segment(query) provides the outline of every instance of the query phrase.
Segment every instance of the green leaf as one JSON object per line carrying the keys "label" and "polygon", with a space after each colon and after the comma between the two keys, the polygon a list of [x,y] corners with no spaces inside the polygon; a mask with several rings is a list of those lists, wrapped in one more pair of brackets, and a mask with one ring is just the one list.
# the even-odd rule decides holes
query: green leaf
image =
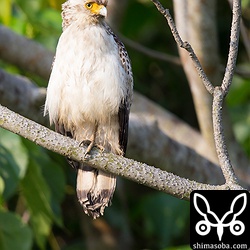
{"label": "green leaf", "polygon": [[57,222],[57,225],[62,226],[62,217],[60,205],[63,198],[64,198],[65,184],[65,176],[60,166],[59,166],[48,157],[47,151],[31,142],[27,140],[23,139],[23,142],[29,153],[30,163],[25,177],[22,182],[22,191],[28,207],[31,212],[31,224],[34,231],[36,241],[40,248],[44,249],[47,238],[50,233],[53,222]]}
{"label": "green leaf", "polygon": [[66,1],[62,0],[48,0],[49,4],[54,8],[58,10],[61,10],[61,5]]}
{"label": "green leaf", "polygon": [[18,169],[19,169],[17,164],[13,158],[11,152],[10,152],[2,146],[0,144],[0,174],[1,178],[4,182],[4,186],[3,195],[4,199],[7,200],[13,195],[16,189],[19,182],[18,173]]}
{"label": "green leaf", "polygon": [[[250,89],[249,87],[250,81],[248,78],[247,80],[239,77],[238,76],[234,76],[233,83],[227,98],[227,104],[232,107],[233,106],[241,104],[245,104],[248,103],[250,96]],[[248,67],[249,69],[249,64]]]}
{"label": "green leaf", "polygon": [[5,184],[3,178],[2,179],[0,175],[0,196],[2,196],[4,190]]}
{"label": "green leaf", "polygon": [[14,160],[18,165],[18,169],[15,169],[17,175],[20,180],[24,177],[27,167],[28,163],[28,153],[26,148],[23,144],[20,136],[17,135],[6,130],[0,128],[0,144],[2,145],[11,152],[11,154]]}
{"label": "green leaf", "polygon": [[66,182],[64,174],[61,167],[56,164],[55,162],[49,161],[48,157],[45,157],[41,159],[41,164],[44,164],[42,168],[42,172],[45,179],[50,189],[51,193],[51,199],[50,201],[51,207],[53,211],[53,216],[55,221],[58,225],[62,226],[62,221],[61,206],[60,206],[65,194],[65,190]]}
{"label": "green leaf", "polygon": [[[233,80],[232,88],[231,88],[228,96],[226,100],[229,108],[229,112],[232,120],[233,122],[233,126],[236,138],[240,142],[244,149],[246,153],[250,156],[250,132],[249,128],[250,124],[250,115],[249,117],[250,109],[250,105],[249,101],[250,97],[250,89],[249,87],[250,81],[249,79],[245,79],[235,76]],[[242,66],[248,66],[249,69],[249,64],[245,65]]]}
{"label": "green leaf", "polygon": [[178,246],[170,247],[162,249],[163,250],[190,250],[191,249],[189,245],[186,245],[182,246]]}
{"label": "green leaf", "polygon": [[28,168],[27,173],[25,177],[21,183],[22,188],[22,192],[26,201],[28,209],[30,210],[31,216],[31,223],[33,231],[35,235],[36,242],[41,249],[45,249],[46,238],[50,233],[52,222],[53,213],[50,206],[50,202],[51,194],[49,188],[42,175],[40,167],[36,163],[35,161],[31,159]]}
{"label": "green leaf", "polygon": [[182,201],[162,193],[156,193],[158,194],[151,195],[144,198],[139,204],[134,215],[134,219],[139,219],[143,224],[141,233],[147,237],[147,241],[151,241],[152,248],[162,248],[167,246],[173,244],[173,239],[178,237],[183,238],[183,231],[186,227],[189,214],[189,203],[185,201]]}
{"label": "green leaf", "polygon": [[32,234],[30,228],[22,222],[20,218],[14,214],[9,212],[3,211],[0,210],[0,249],[3,250],[10,250],[14,249],[23,250],[27,250],[31,249],[32,243]]}
{"label": "green leaf", "polygon": [[11,0],[1,0],[0,3],[0,20],[2,20],[2,21],[6,26],[9,25],[11,18]]}
{"label": "green leaf", "polygon": [[66,184],[65,175],[62,168],[47,155],[48,151],[40,147],[36,146],[30,141],[24,140],[25,145],[29,151],[30,157],[40,169],[43,179],[50,192],[50,198],[48,201],[53,212],[53,220],[60,226],[62,226],[61,211],[61,206],[60,206],[65,194],[65,188]]}
{"label": "green leaf", "polygon": [[14,134],[0,128],[0,167],[1,165],[0,171],[0,175],[4,181],[4,189],[3,196],[5,200],[9,199],[14,193],[16,189],[20,179],[22,179],[26,171],[27,167],[27,163],[28,157],[26,149],[23,145],[20,137]]}

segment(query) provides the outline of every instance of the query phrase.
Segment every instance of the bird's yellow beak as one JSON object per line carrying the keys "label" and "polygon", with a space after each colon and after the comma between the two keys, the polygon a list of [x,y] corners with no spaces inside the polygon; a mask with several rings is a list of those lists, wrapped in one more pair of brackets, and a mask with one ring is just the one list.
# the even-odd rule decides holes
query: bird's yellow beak
{"label": "bird's yellow beak", "polygon": [[88,2],[85,4],[85,8],[89,10],[94,14],[96,15],[100,15],[104,17],[108,16],[107,15],[107,10],[105,6],[100,4],[98,4],[94,2]]}

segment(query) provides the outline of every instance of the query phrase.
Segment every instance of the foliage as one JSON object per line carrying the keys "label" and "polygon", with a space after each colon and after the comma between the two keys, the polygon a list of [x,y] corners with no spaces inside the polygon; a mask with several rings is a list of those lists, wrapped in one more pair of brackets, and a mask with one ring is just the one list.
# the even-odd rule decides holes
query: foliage
{"label": "foliage", "polygon": [[24,223],[22,221],[20,217],[13,213],[2,210],[0,210],[0,222],[1,220],[0,229],[0,247],[2,250],[17,249],[23,250],[30,249],[31,249],[32,243],[32,232],[28,226]]}
{"label": "foliage", "polygon": [[244,148],[247,154],[250,156],[250,133],[249,129],[250,125],[250,90],[249,86],[250,82],[249,79],[245,79],[241,77],[236,76],[234,79],[234,83],[232,87],[232,91],[229,94],[227,101],[234,126],[235,134],[238,140],[239,141],[240,141]]}
{"label": "foliage", "polygon": [[[74,187],[75,175],[74,171],[69,167],[64,159],[41,148],[32,143],[6,131],[0,129],[0,249],[6,250],[19,249],[23,250],[36,249],[84,249],[87,241],[87,233],[83,238],[80,232],[79,215],[79,207],[75,199]],[[108,229],[133,235],[132,238],[136,239],[137,248],[166,249],[188,249],[188,203],[125,181],[122,193],[117,191],[112,206],[107,210],[104,218],[108,223]],[[170,65],[144,56],[136,51],[128,48],[132,62],[136,85],[135,88],[152,99],[181,117],[192,125],[197,126],[192,101],[186,80],[182,70],[177,66]],[[41,43],[54,52],[61,31],[60,0],[0,0],[0,23],[8,26],[17,33],[24,35]],[[120,28],[121,32],[132,39],[153,49],[171,54],[177,55],[176,46],[164,20],[157,12],[152,4],[146,1],[135,1],[131,0]],[[250,122],[250,102],[249,79],[235,77],[233,85],[227,100],[229,109],[234,125],[236,135],[250,156],[250,134],[249,130]],[[221,2],[218,8],[219,16],[224,17],[219,23],[220,44],[227,44],[227,35],[223,35],[228,31],[223,13],[229,13],[227,5]],[[1,66],[8,70],[21,73],[37,80],[35,77],[1,61]],[[244,0],[244,14],[249,12],[249,0]],[[222,48],[221,61],[225,60],[227,51]],[[240,59],[242,65],[246,67],[246,59],[243,55]],[[47,83],[39,78],[38,84],[45,87]],[[171,2],[166,0],[165,7],[172,8]],[[244,49],[242,45],[240,54],[244,54]]]}
{"label": "foliage", "polygon": [[[13,228],[13,231],[8,227],[3,230],[0,230],[3,234],[7,233],[12,236],[12,240],[3,243],[7,249],[17,249],[12,247],[13,239],[19,240],[20,235],[14,230],[21,230],[22,226],[24,237],[27,233],[27,242],[23,241],[24,249],[30,249],[32,240],[34,238],[40,249],[45,249],[47,238],[51,232],[52,224],[55,223],[62,228],[62,221],[60,204],[64,196],[65,184],[65,177],[63,171],[57,164],[49,158],[46,151],[36,146],[32,143],[22,139],[16,135],[1,129],[0,132],[0,139],[1,149],[0,160],[1,166],[0,171],[4,186],[2,194],[2,216],[6,216],[5,221],[9,218],[10,222],[5,223],[15,223],[17,228]],[[22,220],[10,212],[8,210],[16,213]],[[29,225],[22,223],[28,219]],[[7,208],[5,204],[9,204]],[[1,224],[3,222],[0,217]]]}
{"label": "foliage", "polygon": [[173,243],[175,238],[180,242],[179,238],[181,234],[185,239],[185,232],[188,226],[186,222],[188,221],[189,211],[189,203],[184,201],[180,201],[177,199],[164,194],[158,193],[153,195],[148,195],[142,198],[138,204],[133,210],[132,220],[136,223],[141,224],[141,228],[138,228],[142,234],[147,246],[142,247],[149,247],[152,249],[162,248]]}

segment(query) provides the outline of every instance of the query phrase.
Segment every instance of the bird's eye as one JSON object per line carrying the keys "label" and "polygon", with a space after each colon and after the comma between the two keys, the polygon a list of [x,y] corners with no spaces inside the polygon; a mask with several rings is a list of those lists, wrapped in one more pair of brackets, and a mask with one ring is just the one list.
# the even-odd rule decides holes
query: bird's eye
{"label": "bird's eye", "polygon": [[92,9],[93,4],[91,3],[87,3],[85,4],[86,8],[90,9],[91,7]]}

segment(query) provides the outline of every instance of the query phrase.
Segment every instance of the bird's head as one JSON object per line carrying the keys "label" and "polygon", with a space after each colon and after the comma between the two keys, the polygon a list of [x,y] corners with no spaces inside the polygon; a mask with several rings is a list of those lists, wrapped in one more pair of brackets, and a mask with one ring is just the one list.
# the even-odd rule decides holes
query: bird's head
{"label": "bird's head", "polygon": [[93,16],[106,17],[107,15],[107,11],[106,7],[107,5],[107,1],[95,0],[96,1],[88,0],[86,1],[84,1],[84,7],[89,14]]}
{"label": "bird's head", "polygon": [[104,19],[107,15],[107,8],[106,10],[107,2],[109,0],[67,0],[62,6],[62,10],[63,24],[64,28],[68,26],[71,23],[75,21],[82,22],[97,22],[102,19]]}

